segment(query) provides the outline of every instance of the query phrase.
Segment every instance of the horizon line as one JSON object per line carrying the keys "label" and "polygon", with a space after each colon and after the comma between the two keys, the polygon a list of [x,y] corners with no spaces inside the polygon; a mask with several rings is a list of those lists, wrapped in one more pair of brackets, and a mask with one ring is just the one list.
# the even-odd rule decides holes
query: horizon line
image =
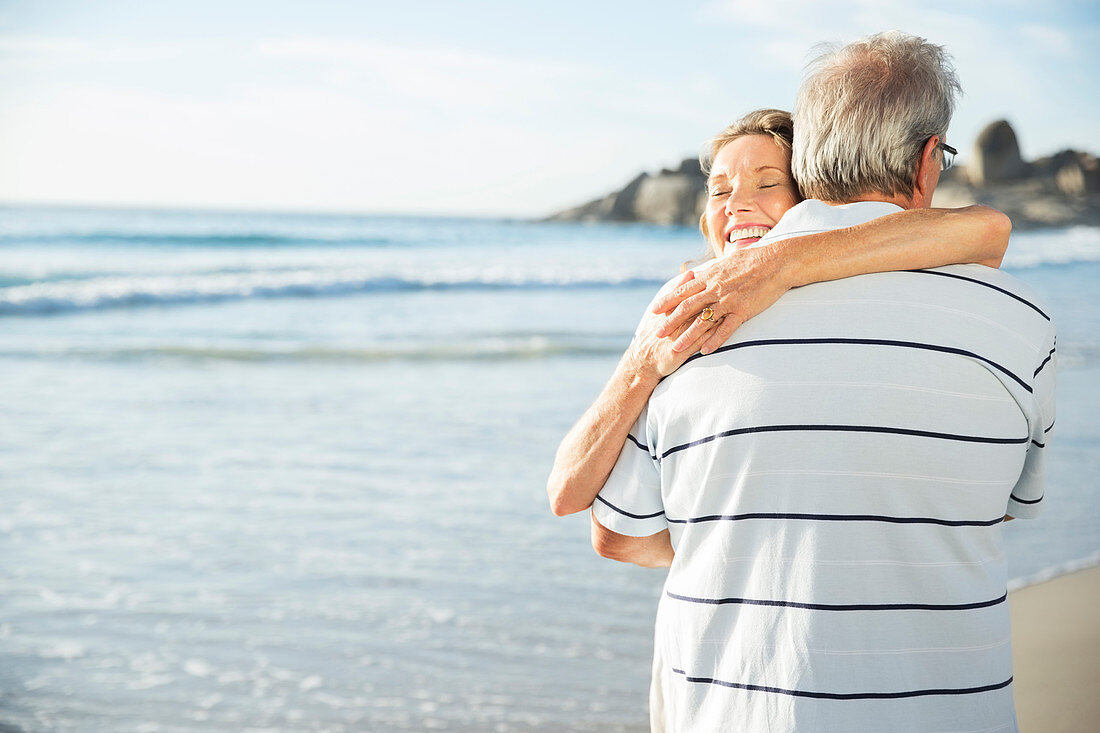
{"label": "horizon line", "polygon": [[292,206],[260,205],[253,206],[232,204],[186,203],[175,204],[148,202],[91,202],[0,199],[0,209],[24,208],[35,209],[58,209],[125,212],[172,213],[212,213],[265,215],[332,216],[391,218],[456,219],[537,222],[544,221],[549,215],[535,216],[483,213],[434,213],[391,211],[373,211],[365,209],[339,208],[301,208]]}

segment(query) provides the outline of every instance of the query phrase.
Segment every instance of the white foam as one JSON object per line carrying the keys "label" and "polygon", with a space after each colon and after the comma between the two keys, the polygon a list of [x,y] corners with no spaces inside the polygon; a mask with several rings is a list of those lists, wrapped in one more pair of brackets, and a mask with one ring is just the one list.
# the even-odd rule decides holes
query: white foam
{"label": "white foam", "polygon": [[213,693],[197,701],[198,707],[208,710],[223,701],[223,696],[218,693]]}
{"label": "white foam", "polygon": [[213,671],[210,665],[205,661],[198,659],[189,659],[184,663],[183,668],[186,673],[192,676],[201,678],[209,676]]}
{"label": "white foam", "polygon": [[310,675],[299,682],[299,688],[303,690],[311,690],[320,687],[323,683],[323,679],[318,675]]}
{"label": "white foam", "polygon": [[71,641],[58,641],[46,647],[39,652],[39,656],[43,658],[54,659],[63,659],[67,661],[84,656],[86,652],[85,647],[81,644]]}
{"label": "white foam", "polygon": [[1025,587],[1049,581],[1059,577],[1095,567],[1100,566],[1100,550],[1093,554],[1058,565],[1049,567],[1030,575],[1011,579],[1008,584],[1008,590],[1013,591]]}
{"label": "white foam", "polygon": [[170,675],[144,675],[127,683],[127,688],[131,690],[144,690],[167,685],[174,682],[175,678]]}
{"label": "white foam", "polygon": [[421,272],[393,271],[386,273],[373,268],[305,269],[158,275],[121,275],[50,281],[0,288],[0,315],[47,313],[112,307],[202,302],[228,299],[337,296],[358,293],[445,288],[467,289],[585,287],[613,287],[632,284],[658,284],[664,280],[657,272],[630,271],[611,274],[589,270],[544,269],[540,272],[513,268],[496,268]]}
{"label": "white foam", "polygon": [[1002,265],[1008,268],[1030,268],[1045,265],[1062,265],[1080,262],[1100,262],[1100,227],[1075,226],[1062,229],[1052,229],[1028,231],[1013,234]]}

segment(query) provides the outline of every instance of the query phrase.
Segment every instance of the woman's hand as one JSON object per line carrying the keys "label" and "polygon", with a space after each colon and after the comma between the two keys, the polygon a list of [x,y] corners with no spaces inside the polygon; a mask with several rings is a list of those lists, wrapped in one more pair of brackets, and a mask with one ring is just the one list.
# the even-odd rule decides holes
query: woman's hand
{"label": "woman's hand", "polygon": [[[713,264],[685,280],[667,294],[655,300],[651,308],[654,314],[668,313],[653,335],[668,338],[675,353],[690,354],[698,350],[707,355],[722,345],[741,324],[766,309],[791,287],[783,267],[784,258],[777,256],[773,246],[749,248],[726,254]],[[707,307],[713,311],[713,321],[701,319],[701,314]]]}
{"label": "woman's hand", "polygon": [[[677,370],[689,357],[698,352],[712,331],[717,325],[717,321],[701,321],[697,324],[685,321],[667,329],[668,319],[659,315],[656,306],[672,295],[657,298],[646,314],[636,335],[628,348],[626,356],[635,372],[647,379],[660,380]],[[676,282],[671,293],[675,294],[692,284],[695,274],[690,269],[682,274]],[[691,328],[695,328],[695,335],[689,338],[683,336]]]}

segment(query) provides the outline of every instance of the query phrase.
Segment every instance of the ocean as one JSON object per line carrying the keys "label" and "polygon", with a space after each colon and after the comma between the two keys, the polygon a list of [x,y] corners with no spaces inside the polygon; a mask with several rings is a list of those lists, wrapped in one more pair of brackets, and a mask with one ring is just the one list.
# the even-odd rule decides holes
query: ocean
{"label": "ocean", "polygon": [[[703,250],[697,232],[646,226],[330,215],[102,210],[0,206],[0,731],[645,731],[651,630],[663,573],[601,560],[589,548],[587,516],[552,517],[544,487],[558,441],[603,386],[656,287]],[[1005,526],[1013,587],[1100,561],[1100,513],[1095,511],[1100,461],[1100,228],[1015,232],[1004,267],[1042,295],[1059,326],[1059,411],[1051,443],[1046,514]]]}

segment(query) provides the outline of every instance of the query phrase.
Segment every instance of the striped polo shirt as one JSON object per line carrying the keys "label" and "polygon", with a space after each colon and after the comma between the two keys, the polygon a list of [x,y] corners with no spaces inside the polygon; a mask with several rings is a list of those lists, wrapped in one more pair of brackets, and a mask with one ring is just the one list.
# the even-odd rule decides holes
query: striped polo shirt
{"label": "striped polo shirt", "polygon": [[[657,387],[592,509],[600,523],[621,535],[646,536],[668,528],[676,554],[658,606],[653,691],[654,728],[681,731],[1016,731],[1002,517],[1034,517],[1043,505],[1043,452],[1053,425],[1055,332],[1046,308],[1025,286],[997,269],[965,265],[861,276],[794,289],[742,327],[713,355],[697,355]],[[891,204],[864,202],[835,207],[807,200],[787,213],[766,241],[857,224],[899,209]]]}

